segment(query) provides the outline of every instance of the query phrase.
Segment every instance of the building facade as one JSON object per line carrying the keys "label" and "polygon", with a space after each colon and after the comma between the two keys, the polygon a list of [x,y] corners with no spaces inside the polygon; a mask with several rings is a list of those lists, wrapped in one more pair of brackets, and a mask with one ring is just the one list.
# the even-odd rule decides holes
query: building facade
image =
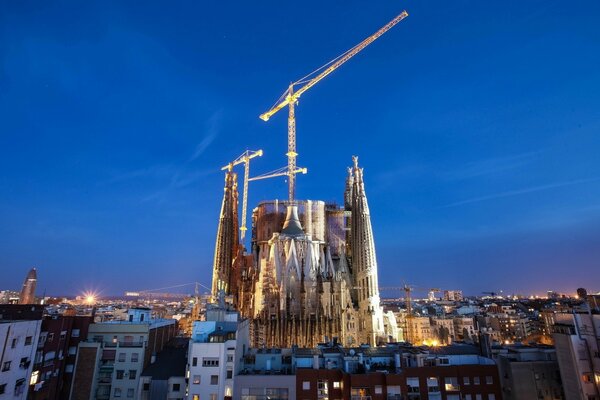
{"label": "building facade", "polygon": [[369,209],[364,185],[363,172],[355,156],[353,167],[348,170],[343,207],[318,201],[304,200],[292,202],[268,201],[260,203],[252,214],[252,244],[249,252],[245,253],[237,234],[239,226],[237,216],[238,199],[236,174],[230,171],[226,172],[225,189],[218,229],[213,270],[213,299],[217,297],[220,291],[232,297],[232,301],[243,317],[249,319],[252,346],[287,347],[295,345],[312,347],[329,338],[336,337],[349,346],[364,343],[373,345],[395,339],[398,332],[390,314],[386,323],[380,302],[377,274],[377,262]]}
{"label": "building facade", "polygon": [[152,357],[162,350],[166,344],[177,334],[177,325],[175,320],[165,319],[152,319],[149,308],[136,308],[128,310],[128,319],[124,321],[114,321],[90,324],[86,341],[79,344],[75,365],[75,372],[70,397],[75,400],[133,398],[139,398],[139,377],[144,368],[150,364]]}
{"label": "building facade", "polygon": [[0,320],[0,342],[2,347],[0,347],[0,399],[19,399],[23,400],[27,399],[28,389],[29,385],[37,380],[37,374],[33,374],[33,361],[36,355],[36,349],[41,327],[41,319],[35,320]]}
{"label": "building facade", "polygon": [[93,322],[92,316],[72,316],[54,315],[44,317],[41,326],[41,330],[34,362],[34,373],[37,377],[29,389],[29,399],[38,400],[65,399],[69,397],[72,382],[77,351],[79,343],[87,337],[89,325]]}
{"label": "building facade", "polygon": [[212,400],[232,398],[234,391],[234,378],[239,372],[244,353],[249,349],[249,320],[241,320],[238,312],[228,310],[222,306],[208,307],[206,313],[206,321],[198,321],[194,323],[193,334],[189,344],[187,372],[188,382],[188,400],[194,400],[207,399]]}
{"label": "building facade", "polygon": [[600,314],[578,314],[556,313],[555,318],[555,323],[553,327],[553,336],[561,378],[567,400],[583,399],[590,400],[600,400],[600,351],[599,347],[600,337]]}

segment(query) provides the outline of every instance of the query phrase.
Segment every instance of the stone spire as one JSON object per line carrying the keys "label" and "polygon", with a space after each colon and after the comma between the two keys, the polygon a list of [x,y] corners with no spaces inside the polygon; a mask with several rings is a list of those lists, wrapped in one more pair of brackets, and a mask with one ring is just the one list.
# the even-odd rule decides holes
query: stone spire
{"label": "stone spire", "polygon": [[37,280],[37,275],[36,268],[32,268],[28,273],[24,281],[22,289],[20,293],[19,300],[19,304],[34,304],[35,300],[35,292]]}
{"label": "stone spire", "polygon": [[238,206],[237,179],[237,174],[231,171],[227,171],[225,175],[225,186],[217,234],[215,249],[213,268],[212,293],[213,299],[217,299],[218,295],[221,290],[226,294],[230,294],[230,288],[231,272],[233,260],[236,255],[238,248],[237,237],[238,239],[238,225],[237,210]]}
{"label": "stone spire", "polygon": [[353,155],[353,161],[352,176],[353,174],[350,230],[352,263],[352,272],[355,278],[355,285],[359,288],[358,299],[360,312],[365,316],[364,325],[361,329],[365,332],[368,343],[372,345],[377,345],[377,337],[383,333],[383,312],[380,306],[380,300],[378,287],[377,264],[373,234],[368,203],[364,186],[363,169],[358,167],[358,157]]}

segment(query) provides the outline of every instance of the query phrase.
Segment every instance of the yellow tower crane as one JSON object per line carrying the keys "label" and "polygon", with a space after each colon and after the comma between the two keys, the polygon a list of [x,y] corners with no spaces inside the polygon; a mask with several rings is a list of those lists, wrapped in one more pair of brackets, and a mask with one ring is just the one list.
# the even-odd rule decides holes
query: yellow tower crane
{"label": "yellow tower crane", "polygon": [[[372,35],[331,61],[304,77],[290,85],[270,110],[260,115],[261,120],[268,121],[270,117],[286,106],[288,106],[288,151],[286,154],[288,158],[287,172],[279,175],[288,175],[288,195],[290,203],[294,202],[295,192],[295,174],[306,170],[296,168],[296,136],[295,107],[301,95],[312,87],[366,47],[385,33],[402,20],[408,16],[408,12],[404,11]],[[301,86],[296,90],[294,90],[296,86]]]}
{"label": "yellow tower crane", "polygon": [[240,236],[243,242],[247,228],[246,224],[247,212],[247,201],[249,176],[250,164],[250,159],[264,155],[262,150],[253,151],[247,150],[243,153],[233,161],[220,169],[223,170],[232,171],[233,167],[243,163],[244,165],[243,199],[242,202],[242,221],[240,229]]}

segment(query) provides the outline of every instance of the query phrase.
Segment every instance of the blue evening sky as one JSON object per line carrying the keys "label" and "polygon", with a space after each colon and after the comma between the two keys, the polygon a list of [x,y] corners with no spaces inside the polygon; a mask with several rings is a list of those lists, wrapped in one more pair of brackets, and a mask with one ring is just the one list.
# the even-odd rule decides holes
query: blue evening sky
{"label": "blue evening sky", "polygon": [[[296,80],[363,39],[406,8],[411,16],[304,95],[297,109],[299,165],[309,167],[309,175],[298,177],[298,197],[341,202],[347,166],[356,153],[364,169],[378,255],[380,286],[393,286],[406,282],[424,288],[462,289],[469,294],[501,289],[508,293],[540,294],[549,289],[572,292],[579,286],[600,290],[600,2],[575,0],[443,1],[167,1],[127,2],[93,1],[3,1],[0,10],[0,289],[18,289],[30,266],[38,267],[38,293],[75,294],[89,288],[112,294],[198,281],[210,285],[215,235],[224,179],[220,167],[247,149],[264,149],[265,156],[252,162],[253,175],[286,165],[286,110],[265,123],[259,119],[292,80]],[[249,204],[287,195],[284,178],[251,184]]]}

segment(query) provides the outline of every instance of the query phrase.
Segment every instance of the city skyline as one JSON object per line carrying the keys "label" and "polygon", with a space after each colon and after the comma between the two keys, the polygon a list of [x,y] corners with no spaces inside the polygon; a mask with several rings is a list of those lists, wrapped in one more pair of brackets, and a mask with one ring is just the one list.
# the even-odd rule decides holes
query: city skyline
{"label": "city skyline", "polygon": [[[111,295],[194,281],[209,285],[223,179],[220,168],[247,149],[265,149],[265,155],[252,163],[253,175],[285,165],[286,118],[279,115],[266,124],[258,119],[286,85],[364,38],[406,7],[412,16],[302,99],[297,111],[299,163],[310,171],[297,179],[298,198],[343,202],[344,176],[352,155],[358,155],[364,168],[379,262],[380,282],[464,290],[467,295],[489,290],[528,294],[556,290],[571,293],[581,286],[597,291],[600,244],[600,177],[594,173],[600,164],[596,156],[600,74],[595,67],[600,59],[599,33],[594,29],[600,6],[590,1],[563,9],[558,1],[523,4],[515,1],[496,6],[466,2],[459,4],[350,4],[320,6],[318,14],[290,16],[291,8],[282,4],[189,6],[175,10],[150,3],[144,11],[122,5],[78,4],[65,15],[59,6],[47,4],[34,11],[17,4],[6,5],[0,17],[7,35],[0,39],[0,117],[5,125],[0,137],[1,165],[0,254],[4,289],[19,288],[27,270],[36,266],[39,276],[37,293],[75,294],[92,289]],[[255,207],[259,201],[287,197],[284,179],[251,183],[249,207]]]}

